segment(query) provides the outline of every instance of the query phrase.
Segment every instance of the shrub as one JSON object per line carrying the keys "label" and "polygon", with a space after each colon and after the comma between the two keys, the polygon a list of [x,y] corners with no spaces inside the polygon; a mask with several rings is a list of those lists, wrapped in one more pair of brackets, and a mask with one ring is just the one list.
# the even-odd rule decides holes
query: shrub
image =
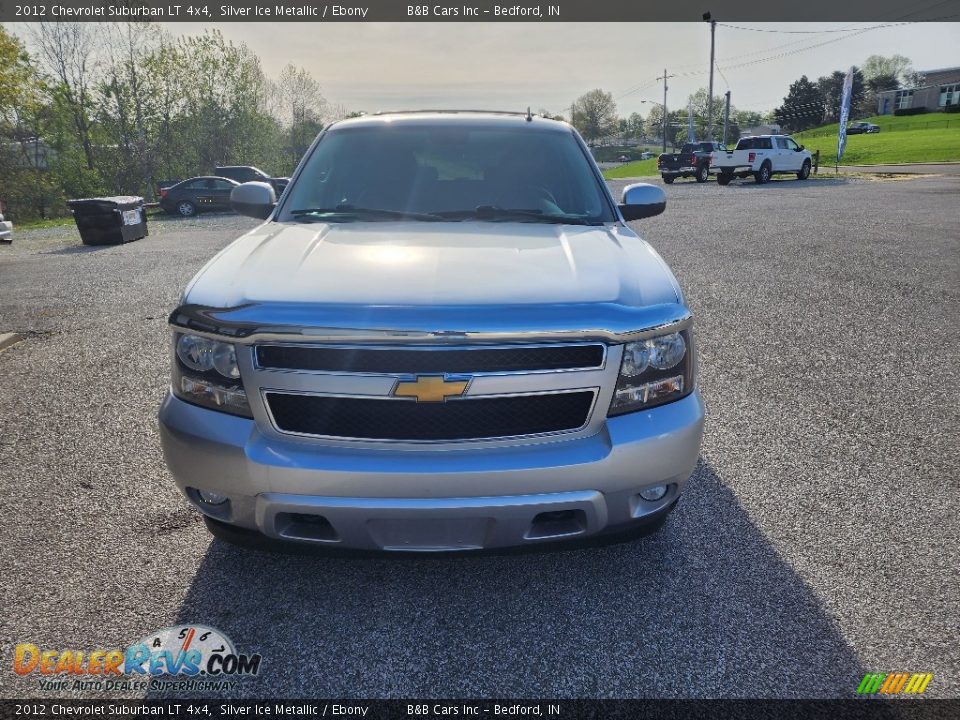
{"label": "shrub", "polygon": [[905,116],[923,114],[927,112],[927,107],[915,107],[913,108],[899,108],[894,110],[894,116]]}

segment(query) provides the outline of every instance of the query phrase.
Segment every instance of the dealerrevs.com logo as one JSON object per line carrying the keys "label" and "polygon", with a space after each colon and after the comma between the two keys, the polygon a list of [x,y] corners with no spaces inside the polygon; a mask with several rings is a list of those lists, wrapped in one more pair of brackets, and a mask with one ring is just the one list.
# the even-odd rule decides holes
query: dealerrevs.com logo
{"label": "dealerrevs.com logo", "polygon": [[41,690],[48,690],[231,690],[236,686],[238,677],[258,675],[261,663],[261,655],[238,653],[232,641],[225,634],[214,628],[201,625],[186,625],[164,628],[125,648],[85,650],[69,649],[43,649],[32,643],[21,643],[16,646],[14,656],[14,673],[23,676],[37,676]]}

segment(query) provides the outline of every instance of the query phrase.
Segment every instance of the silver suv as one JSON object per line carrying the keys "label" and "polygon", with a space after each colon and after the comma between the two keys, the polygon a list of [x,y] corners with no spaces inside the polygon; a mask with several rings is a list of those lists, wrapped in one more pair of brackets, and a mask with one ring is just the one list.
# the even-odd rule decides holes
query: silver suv
{"label": "silver suv", "polygon": [[165,459],[178,485],[216,534],[237,542],[288,541],[330,547],[410,551],[472,550],[527,545],[659,527],[696,466],[705,411],[697,388],[691,317],[677,282],[660,256],[625,223],[663,212],[666,195],[655,185],[629,185],[617,205],[578,133],[566,124],[521,113],[425,112],[367,116],[337,123],[324,130],[309,149],[279,204],[270,184],[250,182],[233,189],[233,208],[266,221],[228,246],[195,275],[171,316],[173,384],[159,411]]}

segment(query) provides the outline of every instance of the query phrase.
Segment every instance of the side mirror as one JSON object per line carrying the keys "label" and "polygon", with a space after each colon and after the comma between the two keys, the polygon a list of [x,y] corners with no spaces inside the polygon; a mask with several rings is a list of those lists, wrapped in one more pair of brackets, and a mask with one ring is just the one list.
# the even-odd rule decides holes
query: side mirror
{"label": "side mirror", "polygon": [[798,152],[803,151],[805,148],[805,146],[803,145],[799,145],[796,150]]}
{"label": "side mirror", "polygon": [[252,181],[244,183],[232,189],[230,197],[230,203],[233,210],[240,214],[264,220],[270,216],[276,204],[276,195],[272,186],[268,183]]}
{"label": "side mirror", "polygon": [[664,212],[666,205],[666,195],[660,187],[647,183],[637,183],[626,187],[623,192],[622,202],[618,207],[625,220],[636,220],[655,216]]}

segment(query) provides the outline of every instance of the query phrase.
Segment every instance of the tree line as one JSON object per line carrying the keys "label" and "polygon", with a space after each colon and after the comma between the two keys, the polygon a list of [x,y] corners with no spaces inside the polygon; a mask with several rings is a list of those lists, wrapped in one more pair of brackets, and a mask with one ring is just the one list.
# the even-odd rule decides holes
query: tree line
{"label": "tree line", "polygon": [[324,99],[319,82],[303,69],[288,64],[276,79],[267,77],[256,54],[248,46],[227,41],[217,30],[208,30],[199,35],[173,38],[155,23],[133,22],[121,24],[41,23],[24,39],[0,26],[0,196],[9,214],[23,220],[64,214],[67,198],[128,194],[154,199],[158,182],[211,173],[220,164],[255,165],[276,176],[289,174],[324,123],[348,113]]}
{"label": "tree line", "polygon": [[[838,120],[842,91],[847,70],[837,70],[812,82],[806,75],[791,84],[782,104],[770,112],[741,111],[731,103],[726,141],[730,144],[738,140],[743,130],[760,125],[776,123],[789,132],[797,132]],[[612,140],[645,140],[662,138],[664,125],[663,104],[651,102],[652,108],[646,119],[636,112],[619,118],[613,94],[598,88],[579,96],[570,108],[573,124],[589,142]],[[922,84],[922,77],[912,69],[911,60],[900,55],[886,56],[872,55],[859,67],[854,68],[851,98],[851,119],[876,115],[878,94],[884,91]],[[709,117],[708,90],[702,87],[684,101],[676,101],[676,107],[667,113],[666,124],[667,144],[674,146],[683,145],[689,137],[689,114],[693,115],[694,135],[701,140],[708,139]],[[720,141],[724,124],[725,98],[716,95],[713,99],[713,138]]]}
{"label": "tree line", "polygon": [[[641,141],[662,138],[664,130],[664,110],[662,104],[654,104],[646,119],[636,111],[625,117],[618,116],[615,102],[612,93],[599,89],[594,89],[577,98],[571,108],[573,125],[589,143],[608,140],[625,141]],[[678,101],[678,108],[667,111],[666,125],[667,143],[672,146],[682,145],[688,141],[690,115],[693,119],[694,134],[698,140],[707,139],[709,127],[709,114],[708,89],[700,88],[684,101]],[[727,132],[727,140],[734,143],[740,136],[742,130],[772,120],[770,114],[739,110],[731,103]],[[725,112],[725,97],[715,96],[713,100],[713,131],[715,139],[720,139],[723,131]]]}
{"label": "tree line", "polygon": [[[775,109],[773,115],[777,123],[790,132],[800,132],[826,123],[838,121],[843,87],[848,70],[837,70],[812,82],[805,74],[791,84],[782,105]],[[873,116],[877,114],[879,92],[922,85],[923,79],[913,68],[909,59],[900,55],[888,56],[870,55],[860,67],[854,66],[851,90],[851,119]]]}

